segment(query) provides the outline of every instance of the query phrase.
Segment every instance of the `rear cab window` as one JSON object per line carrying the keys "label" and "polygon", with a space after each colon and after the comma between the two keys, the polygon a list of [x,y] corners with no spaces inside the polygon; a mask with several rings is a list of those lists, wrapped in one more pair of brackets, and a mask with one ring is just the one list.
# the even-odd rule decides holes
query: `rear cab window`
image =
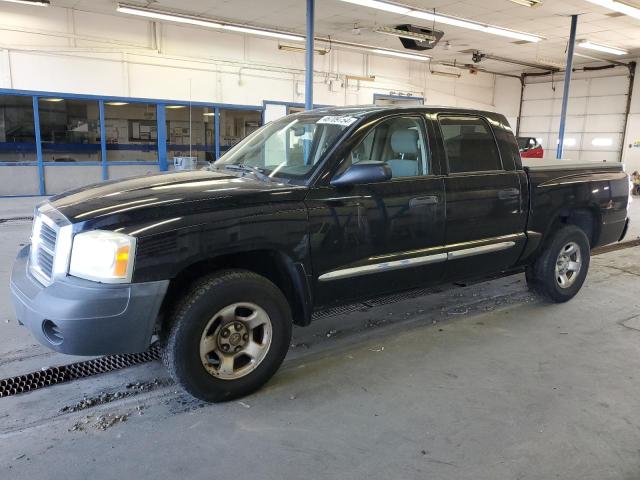
{"label": "rear cab window", "polygon": [[503,170],[503,166],[495,137],[489,123],[483,118],[479,116],[455,114],[437,115],[450,174],[461,173],[491,171],[498,171]]}

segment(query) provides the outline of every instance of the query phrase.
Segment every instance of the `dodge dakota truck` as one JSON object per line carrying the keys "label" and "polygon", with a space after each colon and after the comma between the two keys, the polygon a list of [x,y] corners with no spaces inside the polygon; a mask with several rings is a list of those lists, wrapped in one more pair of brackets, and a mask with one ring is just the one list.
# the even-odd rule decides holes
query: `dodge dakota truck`
{"label": "dodge dakota truck", "polygon": [[286,356],[294,325],[309,325],[314,310],[411,289],[476,277],[524,271],[529,287],[555,303],[574,298],[586,279],[592,248],[621,240],[627,230],[628,180],[620,164],[577,164],[566,161],[523,167],[515,137],[504,116],[495,113],[455,108],[370,106],[321,109],[287,116],[261,127],[204,170],[172,172],[97,184],[53,197],[36,209],[31,241],[18,255],[12,272],[11,289],[18,319],[43,344],[56,351],[80,356],[144,351],[156,337],[163,343],[163,359],[172,377],[190,394],[206,401],[224,401],[252,393],[270,379]]}

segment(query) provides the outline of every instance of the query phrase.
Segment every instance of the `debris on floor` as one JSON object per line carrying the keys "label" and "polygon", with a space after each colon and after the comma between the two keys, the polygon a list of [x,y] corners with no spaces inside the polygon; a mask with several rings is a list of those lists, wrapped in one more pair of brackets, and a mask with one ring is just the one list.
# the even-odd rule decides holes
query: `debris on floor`
{"label": "debris on floor", "polygon": [[77,431],[82,432],[87,430],[87,428],[92,428],[97,430],[104,431],[116,425],[127,421],[129,414],[125,414],[107,413],[109,414],[99,415],[96,417],[89,415],[85,416],[82,420],[75,423],[68,431],[71,432]]}
{"label": "debris on floor", "polygon": [[125,386],[126,391],[104,392],[90,397],[84,396],[82,400],[72,405],[66,405],[59,410],[60,413],[65,413],[76,412],[121,399],[134,396],[151,390],[169,385],[173,383],[170,379],[159,379],[157,378],[149,382],[140,382],[130,383]]}

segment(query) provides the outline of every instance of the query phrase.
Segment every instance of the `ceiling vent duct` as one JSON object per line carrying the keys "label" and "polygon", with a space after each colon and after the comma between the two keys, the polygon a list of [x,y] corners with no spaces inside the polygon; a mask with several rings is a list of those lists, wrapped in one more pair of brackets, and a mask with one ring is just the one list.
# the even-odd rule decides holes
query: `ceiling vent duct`
{"label": "ceiling vent duct", "polygon": [[404,24],[393,27],[379,27],[374,30],[378,33],[394,36],[399,38],[404,48],[418,51],[422,51],[431,49],[435,47],[444,35],[444,32],[408,24]]}

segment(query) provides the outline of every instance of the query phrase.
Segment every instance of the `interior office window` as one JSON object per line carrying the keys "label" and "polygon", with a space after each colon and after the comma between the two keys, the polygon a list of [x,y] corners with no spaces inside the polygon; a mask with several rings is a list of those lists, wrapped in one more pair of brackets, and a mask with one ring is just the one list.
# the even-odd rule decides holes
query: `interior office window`
{"label": "interior office window", "polygon": [[44,162],[97,162],[101,161],[99,113],[98,101],[55,98],[39,98],[38,103],[41,140],[43,158]]}
{"label": "interior office window", "polygon": [[118,102],[105,102],[105,132],[107,152],[107,161],[116,162],[124,161],[129,162],[158,161],[157,107],[155,104]]}
{"label": "interior office window", "polygon": [[242,110],[220,109],[220,153],[224,153],[251,133],[260,127],[262,118],[262,111],[246,110]]}
{"label": "interior office window", "polygon": [[170,162],[179,165],[194,167],[214,161],[215,140],[214,123],[215,125],[214,109],[209,107],[197,107],[185,105],[168,105],[165,107],[166,115],[167,143],[167,154]]}
{"label": "interior office window", "polygon": [[37,162],[32,96],[4,95],[0,95],[0,162]]}
{"label": "interior office window", "polygon": [[398,117],[384,121],[369,132],[350,155],[351,163],[357,163],[363,161],[385,161],[392,170],[392,178],[398,178],[428,175],[430,173],[427,144],[420,120],[412,117]]}
{"label": "interior office window", "polygon": [[502,170],[501,160],[494,135],[486,121],[480,117],[457,115],[438,116],[448,162],[450,173]]}

